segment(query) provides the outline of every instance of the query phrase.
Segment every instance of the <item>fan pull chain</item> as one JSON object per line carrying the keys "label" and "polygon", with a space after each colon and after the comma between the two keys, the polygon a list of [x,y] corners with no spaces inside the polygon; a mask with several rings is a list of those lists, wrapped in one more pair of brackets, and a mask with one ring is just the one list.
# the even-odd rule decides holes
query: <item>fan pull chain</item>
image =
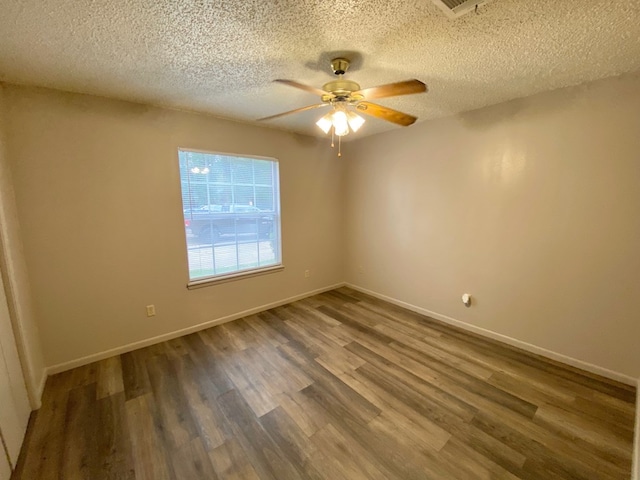
{"label": "fan pull chain", "polygon": [[341,138],[339,135],[338,142],[338,157],[341,157]]}
{"label": "fan pull chain", "polygon": [[334,148],[334,132],[335,130],[333,126],[331,129],[331,135],[332,133],[331,140],[331,147]]}

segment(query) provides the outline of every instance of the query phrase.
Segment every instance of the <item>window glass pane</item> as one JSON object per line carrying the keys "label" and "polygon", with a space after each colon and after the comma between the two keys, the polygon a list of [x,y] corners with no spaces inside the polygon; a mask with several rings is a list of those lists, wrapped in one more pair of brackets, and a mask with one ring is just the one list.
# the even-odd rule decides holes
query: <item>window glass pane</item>
{"label": "window glass pane", "polygon": [[255,181],[256,185],[273,185],[273,167],[272,162],[266,161],[254,161],[254,167]]}
{"label": "window glass pane", "polygon": [[233,183],[238,184],[253,185],[253,160],[249,160],[239,159],[238,161],[234,162],[232,170],[233,179]]}
{"label": "window glass pane", "polygon": [[179,160],[184,219],[190,280],[197,280],[278,265],[281,263],[278,161],[237,156],[179,150]]}
{"label": "window glass pane", "polygon": [[272,211],[275,209],[275,205],[273,188],[271,187],[255,186],[255,205],[260,209],[266,211]]}
{"label": "window glass pane", "polygon": [[235,185],[233,188],[233,203],[236,205],[255,205],[254,185]]}

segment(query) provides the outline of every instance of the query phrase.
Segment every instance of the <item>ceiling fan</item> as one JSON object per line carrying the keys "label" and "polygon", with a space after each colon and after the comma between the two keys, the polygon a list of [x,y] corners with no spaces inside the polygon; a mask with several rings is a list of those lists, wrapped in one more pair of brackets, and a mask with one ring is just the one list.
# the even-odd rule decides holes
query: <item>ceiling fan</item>
{"label": "ceiling fan", "polygon": [[[316,123],[326,134],[331,130],[333,147],[333,135],[338,136],[338,140],[352,131],[357,131],[366,120],[355,112],[359,112],[403,126],[409,126],[418,119],[413,116],[372,102],[368,100],[426,92],[428,87],[422,82],[415,79],[362,89],[358,83],[343,78],[351,62],[345,58],[336,58],[331,61],[332,72],[339,78],[325,84],[321,89],[306,85],[292,80],[278,79],[273,81],[318,95],[322,103],[311,105],[286,112],[262,118],[258,121],[269,120],[292,114],[327,106],[332,107],[331,112],[320,118]],[[338,156],[342,156],[339,148]]]}

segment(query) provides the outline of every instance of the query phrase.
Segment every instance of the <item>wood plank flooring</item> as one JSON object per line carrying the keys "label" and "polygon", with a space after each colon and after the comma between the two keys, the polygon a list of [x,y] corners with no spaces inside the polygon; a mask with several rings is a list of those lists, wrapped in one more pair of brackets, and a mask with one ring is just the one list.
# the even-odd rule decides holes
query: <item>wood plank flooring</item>
{"label": "wood plank flooring", "polygon": [[465,332],[354,291],[342,288],[181,338],[129,353],[49,377],[41,409],[33,414],[14,480],[57,479],[123,480],[204,479],[329,479],[544,479],[630,479],[636,389]]}

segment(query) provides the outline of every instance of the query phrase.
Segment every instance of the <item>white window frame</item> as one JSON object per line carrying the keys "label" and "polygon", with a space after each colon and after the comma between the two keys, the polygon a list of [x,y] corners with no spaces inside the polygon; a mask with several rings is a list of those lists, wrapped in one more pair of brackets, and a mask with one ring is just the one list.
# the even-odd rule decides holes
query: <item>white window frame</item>
{"label": "white window frame", "polygon": [[[181,199],[183,211],[183,227],[185,231],[185,252],[187,256],[187,285],[189,289],[205,287],[209,285],[277,272],[283,270],[282,257],[281,215],[280,200],[279,162],[277,158],[242,154],[210,151],[184,147],[178,147],[178,164],[179,168]],[[269,161],[276,165],[272,185],[275,191],[273,195],[274,210],[273,217],[273,227],[274,235],[268,240],[272,246],[276,262],[265,266],[241,269],[223,273],[193,278],[191,276],[189,244],[186,222],[187,218],[185,210],[188,206],[184,204],[185,194],[192,198],[195,191],[190,186],[188,192],[183,192],[183,177],[181,171],[181,157],[183,153],[192,153],[241,159]],[[211,239],[212,261],[215,262],[216,241]],[[238,235],[235,233],[235,244],[236,256],[238,249]],[[261,242],[259,235],[256,239],[256,245],[259,251]],[[232,182],[227,186],[232,188],[236,184]],[[208,248],[204,244],[201,248]],[[255,190],[255,178],[253,182]]]}

